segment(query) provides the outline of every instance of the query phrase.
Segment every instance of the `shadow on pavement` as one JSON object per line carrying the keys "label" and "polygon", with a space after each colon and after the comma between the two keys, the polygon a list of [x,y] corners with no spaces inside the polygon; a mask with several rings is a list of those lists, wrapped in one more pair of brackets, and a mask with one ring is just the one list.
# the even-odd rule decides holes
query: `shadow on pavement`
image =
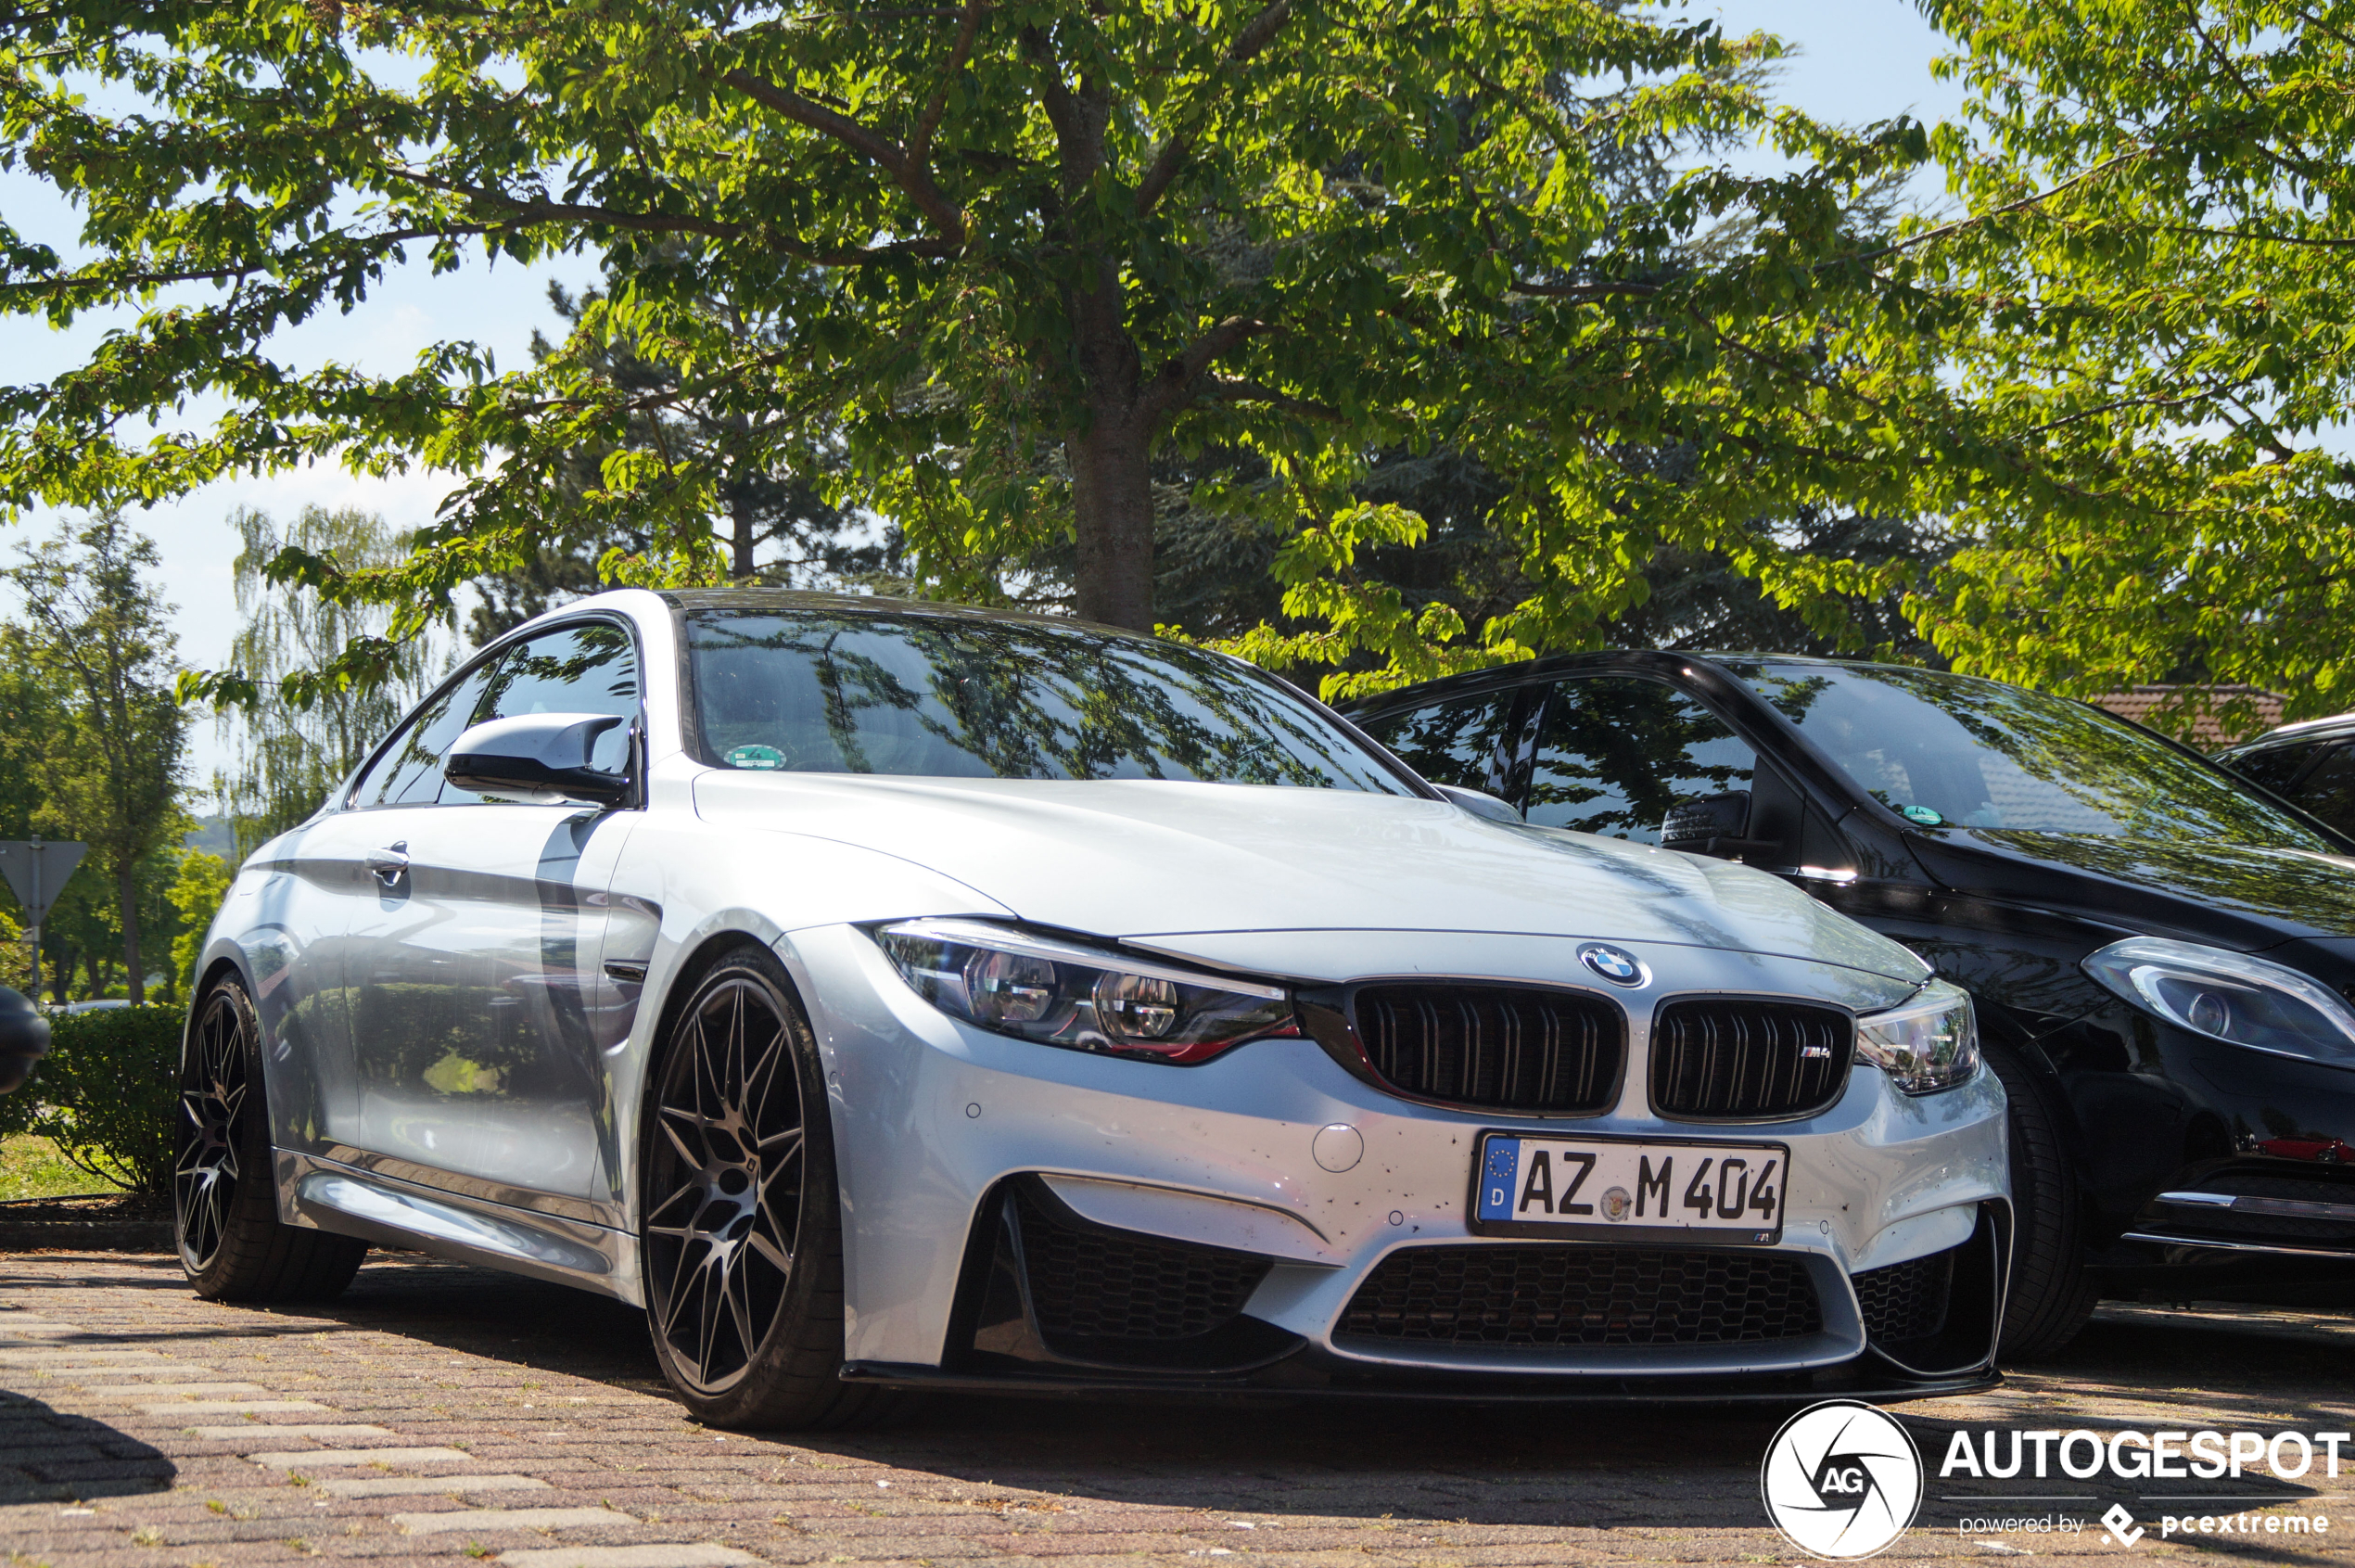
{"label": "shadow on pavement", "polygon": [[0,1505],[110,1498],[169,1491],[178,1472],[172,1461],[153,1447],[94,1419],[62,1413],[32,1397],[0,1392]]}

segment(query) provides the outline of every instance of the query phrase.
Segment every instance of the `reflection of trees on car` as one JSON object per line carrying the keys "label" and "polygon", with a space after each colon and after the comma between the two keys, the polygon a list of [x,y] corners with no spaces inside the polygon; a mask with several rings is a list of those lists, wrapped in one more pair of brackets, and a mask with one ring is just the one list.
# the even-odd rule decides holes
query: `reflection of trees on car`
{"label": "reflection of trees on car", "polygon": [[1954,824],[1987,830],[2081,835],[2208,845],[2218,842],[2319,851],[2331,848],[2318,836],[2216,769],[2106,713],[2081,703],[1973,677],[1892,668],[1857,667],[1838,669],[1727,662],[1859,784],[1893,805],[1929,807]]}
{"label": "reflection of trees on car", "polygon": [[1646,682],[1597,678],[1561,682],[1546,721],[1528,793],[1528,821],[1645,842],[1656,842],[1662,818],[1671,807],[1682,801],[1750,786],[1751,755],[1712,714],[1667,687]]}
{"label": "reflection of trees on car", "polygon": [[1021,624],[875,616],[751,616],[705,613],[693,618],[690,638],[705,742],[717,760],[790,771],[1045,779],[1147,778],[1396,790],[1306,704],[1233,660],[1182,645]]}

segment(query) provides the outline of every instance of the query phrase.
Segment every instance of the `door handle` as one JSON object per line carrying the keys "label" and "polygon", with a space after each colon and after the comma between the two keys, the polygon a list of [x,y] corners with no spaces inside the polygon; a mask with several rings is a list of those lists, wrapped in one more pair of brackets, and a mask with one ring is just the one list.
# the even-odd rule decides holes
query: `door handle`
{"label": "door handle", "polygon": [[407,873],[410,864],[404,840],[387,848],[369,851],[364,859],[367,869],[388,889],[397,885]]}

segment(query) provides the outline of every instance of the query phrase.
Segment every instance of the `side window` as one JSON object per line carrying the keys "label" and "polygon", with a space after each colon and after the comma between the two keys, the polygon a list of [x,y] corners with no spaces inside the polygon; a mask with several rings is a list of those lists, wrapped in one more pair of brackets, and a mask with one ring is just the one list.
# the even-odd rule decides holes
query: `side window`
{"label": "side window", "polygon": [[1697,703],[1668,686],[1647,681],[1600,676],[1562,682],[1555,690],[1538,743],[1525,815],[1529,822],[1656,845],[1665,812],[1680,802],[1750,788],[1755,755],[1726,725]]}
{"label": "side window", "polygon": [[2355,835],[2355,742],[2341,744],[2325,755],[2288,797],[2340,832]]}
{"label": "side window", "polygon": [[486,686],[490,666],[484,665],[468,673],[455,685],[417,711],[359,783],[350,798],[354,808],[432,803],[439,797],[441,759],[460,733],[471,724]]}
{"label": "side window", "polygon": [[1428,781],[1483,791],[1491,788],[1492,771],[1500,746],[1506,740],[1515,694],[1509,690],[1426,708],[1400,710],[1362,721],[1362,727]]}
{"label": "side window", "polygon": [[2312,757],[2316,746],[2311,743],[2271,747],[2231,759],[2225,764],[2228,768],[2279,794],[2288,795],[2290,785]]}
{"label": "side window", "polygon": [[[634,645],[627,630],[607,622],[591,622],[553,630],[513,646],[498,663],[477,721],[538,713],[610,714],[634,720],[639,711],[639,682]],[[628,761],[629,726],[624,723],[601,734],[592,752],[592,766],[611,771],[621,771]]]}

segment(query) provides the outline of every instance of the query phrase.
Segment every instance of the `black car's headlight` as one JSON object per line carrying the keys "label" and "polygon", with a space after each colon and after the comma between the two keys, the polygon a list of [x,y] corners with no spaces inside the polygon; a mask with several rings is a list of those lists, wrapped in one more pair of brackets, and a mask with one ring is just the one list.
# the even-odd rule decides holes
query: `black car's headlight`
{"label": "black car's headlight", "polygon": [[1977,1073],[1980,1058],[1974,1013],[1969,994],[1946,981],[1933,980],[1903,1006],[1858,1020],[1857,1054],[1882,1070],[1903,1093],[1917,1095],[1958,1086]]}
{"label": "black car's headlight", "polygon": [[2299,971],[2249,954],[2165,938],[2135,937],[2111,944],[2084,959],[2082,966],[2094,978],[2128,1001],[2187,1030],[2259,1051],[2355,1066],[2355,1010],[2319,981]]}
{"label": "black car's headlight", "polygon": [[1282,987],[1196,973],[975,920],[926,918],[894,924],[872,934],[906,983],[934,1006],[981,1027],[1040,1043],[1184,1064],[1201,1062],[1251,1039],[1297,1032],[1292,997]]}

